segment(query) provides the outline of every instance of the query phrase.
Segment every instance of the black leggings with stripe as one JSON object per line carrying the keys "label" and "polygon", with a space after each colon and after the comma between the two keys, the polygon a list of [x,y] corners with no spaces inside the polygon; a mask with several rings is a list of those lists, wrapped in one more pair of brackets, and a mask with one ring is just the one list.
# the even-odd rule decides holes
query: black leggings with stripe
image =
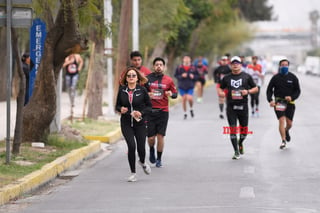
{"label": "black leggings with stripe", "polygon": [[134,173],[136,172],[136,148],[137,150],[140,162],[143,163],[145,162],[145,157],[146,153],[145,148],[147,131],[146,130],[146,126],[143,121],[139,121],[144,123],[136,125],[135,121],[133,127],[132,125],[128,123],[121,123],[121,130],[127,144],[128,150],[128,159],[131,172]]}

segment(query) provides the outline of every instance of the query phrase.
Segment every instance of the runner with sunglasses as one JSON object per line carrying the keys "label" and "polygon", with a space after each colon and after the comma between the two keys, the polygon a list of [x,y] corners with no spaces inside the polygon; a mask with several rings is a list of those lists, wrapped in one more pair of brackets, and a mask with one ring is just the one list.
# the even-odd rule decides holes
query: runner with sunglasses
{"label": "runner with sunglasses", "polygon": [[141,86],[141,84],[145,84],[147,82],[147,78],[142,75],[139,70],[134,67],[128,67],[124,73],[124,78],[122,78],[121,82],[117,96],[116,104],[115,108],[117,112],[121,114],[120,122],[121,130],[127,144],[128,150],[128,158],[131,174],[128,179],[129,182],[134,182],[137,180],[136,171],[136,150],[137,150],[139,159],[139,163],[142,167],[144,172],[147,174],[151,174],[151,169],[149,165],[145,162],[145,155],[146,157],[145,149],[147,128],[145,120],[145,116],[150,113],[152,105],[147,91],[145,87]]}
{"label": "runner with sunglasses", "polygon": [[[218,89],[218,93],[220,97],[225,97],[225,92],[222,90],[226,89],[228,90],[227,97],[227,117],[230,129],[234,129],[238,128],[246,130],[248,129],[248,95],[253,94],[258,92],[258,88],[250,75],[242,71],[242,66],[240,57],[235,56],[231,58],[231,68],[232,72],[224,77],[221,81],[220,86]],[[232,159],[236,160],[240,158],[240,154],[244,154],[244,150],[243,143],[248,133],[247,131],[242,131],[241,130],[239,140],[236,133],[233,130],[230,134],[230,137],[234,152]],[[236,126],[238,121],[240,126]]]}

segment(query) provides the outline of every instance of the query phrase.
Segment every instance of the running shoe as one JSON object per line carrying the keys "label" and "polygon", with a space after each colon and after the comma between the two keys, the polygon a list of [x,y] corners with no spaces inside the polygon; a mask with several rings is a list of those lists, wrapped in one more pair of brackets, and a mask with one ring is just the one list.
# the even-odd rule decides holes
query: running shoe
{"label": "running shoe", "polygon": [[236,152],[235,153],[232,158],[232,159],[236,160],[240,159],[240,154]]}
{"label": "running shoe", "polygon": [[194,113],[193,110],[190,110],[191,117],[194,117]]}
{"label": "running shoe", "polygon": [[224,119],[224,118],[223,114],[221,114],[219,115],[220,119]]}
{"label": "running shoe", "polygon": [[161,160],[157,160],[156,163],[156,167],[161,168],[162,167],[162,163]]}
{"label": "running shoe", "polygon": [[156,163],[155,153],[153,149],[152,151],[150,148],[149,159],[149,160],[152,164]]}
{"label": "running shoe", "polygon": [[260,110],[256,109],[255,116],[258,117],[259,117],[259,111]]}
{"label": "running shoe", "polygon": [[151,168],[148,164],[144,163],[146,164],[142,164],[139,160],[139,163],[143,169],[144,173],[148,175],[151,174]]}
{"label": "running shoe", "polygon": [[136,173],[131,173],[131,174],[128,178],[128,182],[133,182],[137,181],[137,178]]}
{"label": "running shoe", "polygon": [[188,119],[187,118],[187,114],[184,114],[184,120]]}
{"label": "running shoe", "polygon": [[289,142],[290,142],[291,138],[289,132],[289,130],[287,130],[285,131],[286,137],[286,141]]}
{"label": "running shoe", "polygon": [[239,144],[239,152],[242,156],[244,153],[244,148],[242,143],[240,146]]}
{"label": "running shoe", "polygon": [[286,143],[287,142],[283,141],[280,146],[280,149],[282,149],[286,148]]}

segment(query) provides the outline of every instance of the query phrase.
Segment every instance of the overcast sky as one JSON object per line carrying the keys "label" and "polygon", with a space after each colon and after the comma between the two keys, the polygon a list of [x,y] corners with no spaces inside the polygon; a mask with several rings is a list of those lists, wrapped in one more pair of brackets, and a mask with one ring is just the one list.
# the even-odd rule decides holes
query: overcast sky
{"label": "overcast sky", "polygon": [[[299,28],[310,29],[310,26],[309,13],[314,10],[318,10],[318,11],[320,15],[320,0],[269,0],[269,4],[274,6],[274,16],[278,17],[277,25],[280,27],[285,28]],[[318,25],[320,25],[320,20],[319,18]]]}

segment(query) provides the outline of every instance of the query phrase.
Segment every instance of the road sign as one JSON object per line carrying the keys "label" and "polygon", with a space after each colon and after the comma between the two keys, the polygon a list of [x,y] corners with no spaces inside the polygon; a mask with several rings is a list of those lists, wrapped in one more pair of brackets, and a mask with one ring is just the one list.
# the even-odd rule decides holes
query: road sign
{"label": "road sign", "polygon": [[[32,0],[12,0],[12,4],[32,4]],[[6,4],[6,0],[0,0],[0,4]]]}
{"label": "road sign", "polygon": [[[32,24],[32,20],[33,12],[32,8],[17,7],[13,7],[11,11],[12,19],[12,27],[17,28],[29,28]],[[2,26],[6,26],[6,19],[7,15],[5,7],[0,7],[0,27]]]}
{"label": "road sign", "polygon": [[23,8],[13,7],[12,10],[12,26],[15,27],[24,27],[29,28],[32,24],[32,8]]}

